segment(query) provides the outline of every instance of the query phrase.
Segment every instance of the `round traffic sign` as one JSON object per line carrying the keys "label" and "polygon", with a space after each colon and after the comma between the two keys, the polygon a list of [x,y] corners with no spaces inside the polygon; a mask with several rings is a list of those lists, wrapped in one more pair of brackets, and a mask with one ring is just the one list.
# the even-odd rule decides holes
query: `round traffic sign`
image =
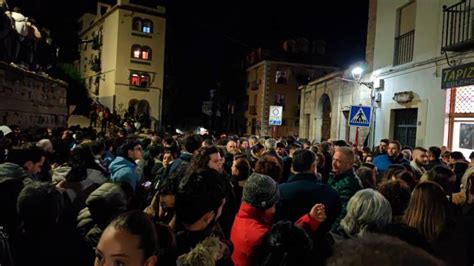
{"label": "round traffic sign", "polygon": [[279,115],[280,111],[279,112],[279,108],[273,108],[272,113],[272,114],[276,116]]}

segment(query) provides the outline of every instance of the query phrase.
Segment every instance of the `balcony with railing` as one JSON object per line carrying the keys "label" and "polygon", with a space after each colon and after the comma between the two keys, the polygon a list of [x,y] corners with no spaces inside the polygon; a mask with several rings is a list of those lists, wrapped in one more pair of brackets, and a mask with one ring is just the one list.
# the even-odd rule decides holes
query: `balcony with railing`
{"label": "balcony with railing", "polygon": [[451,6],[443,6],[442,42],[442,51],[444,52],[449,51],[456,52],[469,50],[474,48],[474,29],[473,24],[474,14],[472,8],[471,10],[473,0],[463,0]]}
{"label": "balcony with railing", "polygon": [[415,34],[415,30],[414,30],[407,32],[395,38],[395,46],[394,65],[399,65],[407,63],[412,61],[413,59],[414,41]]}

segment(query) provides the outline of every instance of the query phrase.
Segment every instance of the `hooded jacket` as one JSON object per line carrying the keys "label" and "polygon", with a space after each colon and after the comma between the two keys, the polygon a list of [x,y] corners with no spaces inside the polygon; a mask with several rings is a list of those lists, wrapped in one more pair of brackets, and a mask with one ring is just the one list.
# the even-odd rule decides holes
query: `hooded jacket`
{"label": "hooded jacket", "polygon": [[109,171],[111,174],[111,180],[115,183],[127,182],[133,189],[135,191],[136,187],[140,180],[140,178],[137,172],[137,165],[133,162],[121,156],[117,156],[111,163],[109,167]]}
{"label": "hooded jacket", "polygon": [[15,178],[21,180],[25,184],[32,182],[32,180],[28,173],[20,166],[14,163],[7,162],[5,163],[0,164],[0,178],[7,178],[5,177],[11,178]]}
{"label": "hooded jacket", "polygon": [[90,194],[86,201],[87,207],[81,210],[77,218],[78,223],[77,228],[84,239],[89,243],[91,247],[95,247],[97,244],[102,232],[109,223],[116,217],[127,210],[127,197],[125,193],[118,185],[110,183],[105,183]]}

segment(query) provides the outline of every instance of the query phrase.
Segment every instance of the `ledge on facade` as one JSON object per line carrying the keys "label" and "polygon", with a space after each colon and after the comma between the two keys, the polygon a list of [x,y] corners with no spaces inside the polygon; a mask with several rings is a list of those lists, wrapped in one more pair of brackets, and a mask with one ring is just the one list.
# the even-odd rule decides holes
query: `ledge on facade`
{"label": "ledge on facade", "polygon": [[149,92],[151,90],[147,87],[139,87],[131,85],[129,86],[130,90],[141,91]]}
{"label": "ledge on facade", "polygon": [[151,62],[149,60],[145,61],[133,59],[129,62],[133,63],[145,65],[151,65]]}
{"label": "ledge on facade", "polygon": [[132,35],[135,36],[147,38],[152,39],[152,37],[153,39],[152,34],[149,34],[137,32],[132,32]]}

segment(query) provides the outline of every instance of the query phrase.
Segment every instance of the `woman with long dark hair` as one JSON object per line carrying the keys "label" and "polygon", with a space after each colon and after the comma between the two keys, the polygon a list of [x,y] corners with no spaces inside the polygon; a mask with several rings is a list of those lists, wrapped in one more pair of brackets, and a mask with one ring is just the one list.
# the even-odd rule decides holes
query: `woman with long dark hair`
{"label": "woman with long dark hair", "polygon": [[410,226],[416,228],[431,244],[434,251],[434,255],[442,259],[449,265],[467,265],[468,257],[467,246],[468,248],[467,230],[462,223],[458,222],[453,214],[450,204],[443,189],[439,184],[429,181],[420,183],[416,186],[412,194],[405,216],[405,223]]}

